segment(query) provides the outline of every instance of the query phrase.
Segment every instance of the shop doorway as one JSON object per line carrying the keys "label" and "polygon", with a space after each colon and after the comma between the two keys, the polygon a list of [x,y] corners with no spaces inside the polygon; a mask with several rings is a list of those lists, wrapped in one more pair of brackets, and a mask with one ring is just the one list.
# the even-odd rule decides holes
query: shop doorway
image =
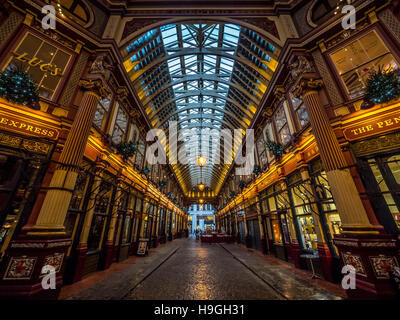
{"label": "shop doorway", "polygon": [[5,148],[0,148],[0,262],[4,255],[8,246],[12,240],[19,232],[22,226],[27,222],[27,218],[33,207],[34,202],[39,191],[42,179],[49,163],[47,156],[38,155],[20,150],[13,150]]}
{"label": "shop doorway", "polygon": [[288,248],[290,245],[290,240],[288,226],[287,222],[286,211],[278,211],[280,212],[270,214],[270,218],[273,235],[274,250],[277,257],[283,260],[288,261]]}
{"label": "shop doorway", "polygon": [[260,233],[259,224],[257,219],[252,219],[254,220],[249,220],[247,221],[249,237],[251,248],[258,250],[260,250],[261,246],[260,245]]}
{"label": "shop doorway", "polygon": [[245,237],[245,230],[244,221],[240,221],[238,222],[239,232],[239,243],[243,244],[244,245],[246,244]]}

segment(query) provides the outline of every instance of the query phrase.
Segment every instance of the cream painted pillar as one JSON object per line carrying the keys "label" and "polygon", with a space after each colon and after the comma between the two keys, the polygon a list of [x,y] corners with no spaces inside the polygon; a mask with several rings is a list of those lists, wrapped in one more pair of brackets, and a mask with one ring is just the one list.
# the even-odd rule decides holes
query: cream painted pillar
{"label": "cream painted pillar", "polygon": [[44,234],[48,233],[57,234],[65,234],[64,222],[75,185],[78,173],[78,167],[82,159],[92,125],[95,113],[100,97],[97,88],[99,84],[92,81],[85,81],[80,83],[86,91],[84,93],[77,113],[61,154],[58,165],[54,173],[35,225],[28,232],[28,234]]}
{"label": "cream painted pillar", "polygon": [[311,125],[328,180],[331,187],[331,191],[342,222],[343,233],[380,233],[372,230],[376,229],[370,222],[353,179],[346,163],[343,153],[331,126],[328,116],[320,101],[318,90],[322,85],[322,81],[304,80],[301,83],[297,92],[301,94],[309,116]]}

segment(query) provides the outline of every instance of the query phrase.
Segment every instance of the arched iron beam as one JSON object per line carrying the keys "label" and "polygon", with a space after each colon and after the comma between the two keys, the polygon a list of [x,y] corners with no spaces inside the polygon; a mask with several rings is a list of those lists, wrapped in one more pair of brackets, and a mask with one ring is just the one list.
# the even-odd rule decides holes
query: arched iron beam
{"label": "arched iron beam", "polygon": [[175,97],[166,101],[155,110],[153,109],[152,113],[148,114],[149,118],[154,118],[154,116],[158,114],[164,107],[172,102],[176,102],[182,99],[184,99],[188,98],[192,96],[199,96],[200,92],[204,92],[204,94],[202,93],[204,97],[213,97],[218,98],[230,103],[236,107],[240,109],[251,118],[254,116],[249,109],[245,108],[239,104],[234,100],[231,99],[226,96],[222,96],[211,92],[207,94],[207,90],[204,90],[200,91],[189,91],[189,92],[178,97]]}
{"label": "arched iron beam", "polygon": [[168,89],[173,86],[190,81],[198,81],[202,80],[207,81],[217,82],[225,84],[229,87],[233,87],[245,95],[251,100],[255,103],[259,103],[262,97],[257,91],[253,91],[257,96],[252,95],[245,89],[241,86],[228,80],[224,80],[218,75],[214,75],[200,74],[198,75],[186,75],[185,77],[181,77],[179,80],[175,80],[164,85],[157,89],[154,93],[150,95],[145,97],[142,101],[143,108],[144,106],[145,108],[147,104],[151,102],[152,99],[159,95],[164,91]]}
{"label": "arched iron beam", "polygon": [[[134,82],[142,75],[147,71],[161,64],[165,63],[169,60],[177,58],[188,55],[214,55],[224,57],[231,60],[237,61],[247,66],[262,76],[264,79],[259,79],[261,83],[267,84],[267,82],[271,80],[272,74],[263,69],[256,66],[248,59],[243,56],[233,55],[228,54],[222,51],[218,51],[218,48],[215,49],[205,48],[200,49],[196,48],[185,48],[178,51],[172,54],[168,54],[160,55],[159,57],[143,68],[136,71],[131,69],[128,74],[132,82]],[[262,81],[265,79],[266,81]]]}
{"label": "arched iron beam", "polygon": [[[162,120],[158,119],[157,123],[154,125],[157,127],[161,127],[168,121],[169,121],[170,117],[176,114],[179,114],[183,117],[184,116],[187,118],[180,120],[178,120],[178,124],[181,124],[183,121],[195,119],[208,119],[218,121],[222,123],[227,125],[228,128],[234,128],[231,124],[227,122],[222,119],[215,118],[215,115],[209,114],[200,113],[198,114],[180,114],[182,112],[178,111],[172,114],[167,116]],[[225,111],[222,116],[223,118],[227,115],[231,117],[237,121],[241,124],[246,128],[246,123],[242,120],[238,120],[237,116],[232,116],[232,114],[229,114]],[[190,111],[190,108],[186,109]],[[155,118],[151,118],[152,121]],[[201,127],[201,125],[198,126]]]}

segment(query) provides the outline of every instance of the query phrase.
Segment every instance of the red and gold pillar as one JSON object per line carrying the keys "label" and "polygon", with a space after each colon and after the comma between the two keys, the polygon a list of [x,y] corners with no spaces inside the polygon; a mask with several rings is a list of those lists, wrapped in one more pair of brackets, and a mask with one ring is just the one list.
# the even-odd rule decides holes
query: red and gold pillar
{"label": "red and gold pillar", "polygon": [[303,79],[299,87],[298,93],[302,95],[310,120],[313,132],[326,173],[342,224],[342,234],[334,239],[344,265],[351,265],[356,269],[357,277],[357,289],[348,291],[349,297],[371,297],[393,295],[393,289],[385,266],[396,263],[396,245],[394,240],[382,233],[382,227],[376,224],[376,220],[369,217],[364,206],[340,146],[332,128],[327,114],[320,100],[319,91],[323,81]]}
{"label": "red and gold pillar", "polygon": [[[34,224],[24,227],[22,233],[11,244],[0,272],[1,281],[0,286],[0,295],[15,296],[27,298],[33,297],[38,298],[56,298],[61,288],[66,253],[72,241],[66,236],[64,222],[78,175],[79,166],[81,162],[100,97],[101,81],[97,80],[81,81],[81,86],[84,91],[82,99],[50,183],[38,216]],[[48,265],[54,266],[56,273],[56,290],[44,290],[41,285],[42,267]]]}

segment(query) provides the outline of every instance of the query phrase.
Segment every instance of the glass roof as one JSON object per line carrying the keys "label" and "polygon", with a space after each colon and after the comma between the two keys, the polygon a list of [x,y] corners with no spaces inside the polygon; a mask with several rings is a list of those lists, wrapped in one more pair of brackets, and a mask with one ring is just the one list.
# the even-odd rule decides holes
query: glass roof
{"label": "glass roof", "polygon": [[[249,126],[276,67],[279,50],[268,40],[253,31],[236,25],[219,23],[205,24],[170,24],[149,31],[133,41],[124,49],[125,67],[153,126],[167,131],[170,121],[178,121],[178,130],[182,133],[189,164],[180,164],[173,167],[184,191],[192,191],[199,183],[203,183],[217,194],[225,176],[229,165],[217,165],[214,160],[218,155],[219,132],[223,129],[245,129]],[[204,150],[208,150],[207,165],[200,170],[196,160]],[[208,141],[201,141],[200,134],[201,130],[212,130]],[[183,129],[195,130],[199,135],[199,139],[190,138],[188,131]]]}

